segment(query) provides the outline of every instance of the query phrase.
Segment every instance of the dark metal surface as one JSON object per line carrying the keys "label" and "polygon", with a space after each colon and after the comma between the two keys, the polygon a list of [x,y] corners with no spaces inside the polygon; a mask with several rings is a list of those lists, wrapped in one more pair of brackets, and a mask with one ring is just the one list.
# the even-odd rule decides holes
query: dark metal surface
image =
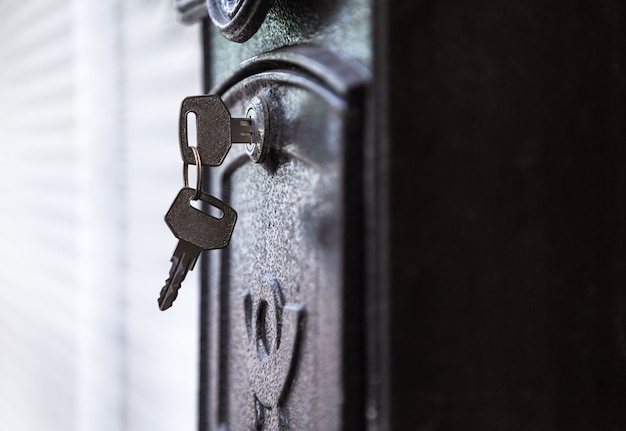
{"label": "dark metal surface", "polygon": [[286,429],[362,430],[364,405],[364,353],[361,315],[363,311],[362,208],[360,185],[364,90],[368,77],[363,66],[317,48],[304,47],[264,55],[246,62],[229,80],[213,90],[221,95],[233,115],[244,115],[255,98],[267,105],[266,156],[262,163],[252,163],[244,148],[234,146],[222,166],[211,169],[211,192],[224,198],[239,210],[239,222],[228,249],[213,253],[209,267],[208,308],[203,310],[209,317],[205,354],[209,357],[207,405],[201,407],[211,430]]}
{"label": "dark metal surface", "polygon": [[[390,357],[390,430],[579,430],[612,431],[626,429],[626,364],[624,325],[624,300],[626,289],[626,132],[626,7],[622,0],[530,1],[417,2],[392,0],[387,2],[389,18],[377,73],[380,97],[388,127],[380,129],[377,137],[387,159],[389,241],[379,262],[387,261],[385,297],[389,304],[389,345],[382,352]],[[406,137],[407,117],[411,124],[411,138]]]}
{"label": "dark metal surface", "polygon": [[246,365],[251,391],[254,397],[254,417],[253,428],[258,429],[288,429],[291,423],[290,410],[287,406],[289,393],[293,384],[302,345],[303,334],[306,328],[304,322],[305,310],[303,305],[295,303],[286,303],[278,280],[268,274],[262,282],[243,293],[243,301],[247,339],[247,352]]}

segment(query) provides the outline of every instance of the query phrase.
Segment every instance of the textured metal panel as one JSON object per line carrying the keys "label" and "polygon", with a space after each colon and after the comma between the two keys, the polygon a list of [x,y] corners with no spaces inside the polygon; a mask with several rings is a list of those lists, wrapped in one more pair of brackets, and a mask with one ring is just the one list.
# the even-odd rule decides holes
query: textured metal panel
{"label": "textured metal panel", "polygon": [[366,76],[362,68],[333,54],[313,48],[300,48],[268,54],[248,62],[216,91],[222,95],[233,116],[243,116],[255,97],[268,104],[269,122],[265,140],[269,148],[264,163],[252,163],[243,146],[234,146],[221,168],[211,168],[211,191],[238,210],[239,220],[228,249],[213,252],[210,265],[209,336],[209,400],[208,413],[210,429],[242,430],[247,429],[314,429],[335,430],[362,429],[363,395],[362,389],[363,361],[354,361],[355,357],[363,358],[360,314],[362,310],[362,236],[360,188],[362,137],[362,91]]}
{"label": "textured metal panel", "polygon": [[372,30],[371,21],[374,14],[370,0],[345,0],[309,2],[286,0],[275,0],[263,23],[255,34],[246,43],[233,43],[224,38],[215,27],[211,25],[211,35],[209,39],[210,59],[205,66],[213,87],[216,84],[228,79],[241,62],[261,53],[287,46],[307,44],[321,46],[340,55],[346,55],[361,62],[368,67],[371,63],[372,56]]}

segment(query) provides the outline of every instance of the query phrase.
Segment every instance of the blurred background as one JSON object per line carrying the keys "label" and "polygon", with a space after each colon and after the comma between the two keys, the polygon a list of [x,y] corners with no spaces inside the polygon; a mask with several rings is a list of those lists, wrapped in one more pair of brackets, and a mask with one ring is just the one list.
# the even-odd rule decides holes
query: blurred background
{"label": "blurred background", "polygon": [[158,310],[157,298],[169,271],[169,260],[176,243],[162,219],[182,183],[177,134],[178,108],[184,96],[201,93],[201,57],[199,26],[185,27],[177,22],[172,0],[0,0],[0,241],[0,414],[2,431],[194,430],[197,403],[198,271],[189,276],[174,307],[164,313]]}

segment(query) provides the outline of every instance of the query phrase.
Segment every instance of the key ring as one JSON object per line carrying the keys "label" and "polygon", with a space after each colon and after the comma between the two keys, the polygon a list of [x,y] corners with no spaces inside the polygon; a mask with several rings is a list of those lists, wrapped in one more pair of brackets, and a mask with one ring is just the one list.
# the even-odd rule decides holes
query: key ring
{"label": "key ring", "polygon": [[[198,150],[195,146],[189,146],[193,153],[197,169],[196,182],[196,190],[192,200],[196,200],[200,197],[202,181],[202,166],[200,156]],[[188,172],[188,163],[184,162],[183,165],[183,179],[184,187],[189,187]]]}

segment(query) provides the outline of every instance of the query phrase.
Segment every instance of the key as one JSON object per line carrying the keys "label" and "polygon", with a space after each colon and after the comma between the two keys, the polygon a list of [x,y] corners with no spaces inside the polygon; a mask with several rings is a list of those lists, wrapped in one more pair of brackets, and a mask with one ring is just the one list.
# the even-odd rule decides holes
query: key
{"label": "key", "polygon": [[229,111],[219,96],[215,95],[203,95],[184,98],[182,103],[179,120],[179,138],[181,153],[184,162],[191,165],[195,164],[194,156],[188,142],[187,115],[192,111],[196,116],[197,138],[197,147],[200,157],[201,165],[206,166],[218,166],[223,162],[233,143],[252,143],[255,130],[251,119],[245,118],[231,118]]}
{"label": "key", "polygon": [[179,241],[171,259],[171,266],[168,278],[165,285],[162,289],[158,300],[159,308],[165,310],[171,307],[188,272],[193,269],[202,251],[205,250],[222,248],[228,245],[236,222],[237,214],[233,209],[218,199],[203,192],[198,193],[200,200],[221,210],[223,214],[221,218],[216,218],[193,207],[190,202],[196,193],[195,189],[184,187],[179,193],[172,204],[165,217],[166,223],[174,235]]}

